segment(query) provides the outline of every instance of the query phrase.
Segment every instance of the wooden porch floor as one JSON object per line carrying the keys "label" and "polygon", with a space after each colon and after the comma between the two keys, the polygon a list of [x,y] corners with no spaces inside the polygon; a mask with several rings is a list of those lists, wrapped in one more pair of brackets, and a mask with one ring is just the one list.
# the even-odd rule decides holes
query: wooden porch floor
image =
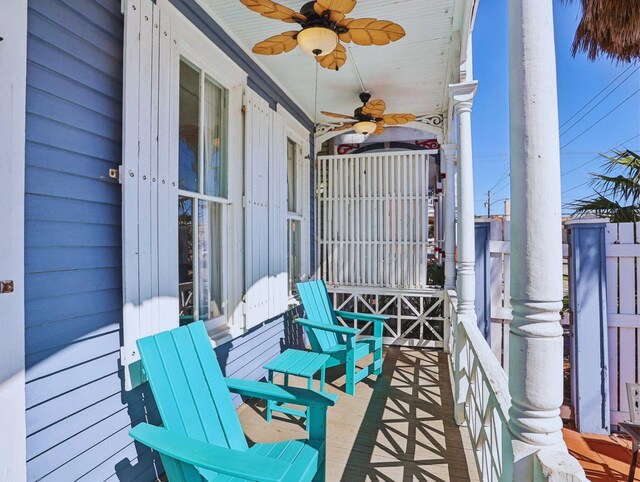
{"label": "wooden porch floor", "polygon": [[[373,376],[358,383],[356,396],[352,397],[343,393],[344,371],[339,366],[328,371],[326,391],[340,395],[337,405],[329,410],[327,461],[327,482],[347,481],[352,482],[375,481],[401,482],[418,481],[476,481],[475,469],[466,430],[455,425],[453,415],[453,401],[446,355],[439,351],[386,347],[382,375],[376,380]],[[239,413],[245,433],[251,442],[270,442],[306,436],[303,426],[296,418],[274,411],[273,421],[269,424],[264,421],[265,404],[261,402],[243,404]],[[303,386],[305,382],[296,383],[292,381],[292,385]]]}

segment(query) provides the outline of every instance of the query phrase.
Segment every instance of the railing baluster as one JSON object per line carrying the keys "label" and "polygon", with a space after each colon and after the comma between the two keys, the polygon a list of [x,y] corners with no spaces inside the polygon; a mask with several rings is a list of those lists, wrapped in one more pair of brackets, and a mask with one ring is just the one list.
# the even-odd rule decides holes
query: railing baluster
{"label": "railing baluster", "polygon": [[456,422],[460,425],[466,424],[468,429],[477,464],[481,481],[501,482],[512,481],[513,456],[508,421],[508,415],[510,400],[506,375],[476,325],[469,320],[458,317],[456,294],[452,289],[444,293],[449,317],[444,323],[451,323],[450,329],[452,334],[450,341],[454,385]]}

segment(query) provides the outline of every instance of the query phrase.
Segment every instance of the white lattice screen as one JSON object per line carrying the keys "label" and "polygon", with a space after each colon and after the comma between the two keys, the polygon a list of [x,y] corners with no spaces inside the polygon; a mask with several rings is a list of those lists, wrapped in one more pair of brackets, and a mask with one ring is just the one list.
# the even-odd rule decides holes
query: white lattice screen
{"label": "white lattice screen", "polygon": [[318,192],[317,204],[319,276],[329,284],[337,286],[369,286],[406,289],[419,289],[427,286],[427,259],[429,228],[429,155],[424,153],[394,152],[319,157],[317,166]]}

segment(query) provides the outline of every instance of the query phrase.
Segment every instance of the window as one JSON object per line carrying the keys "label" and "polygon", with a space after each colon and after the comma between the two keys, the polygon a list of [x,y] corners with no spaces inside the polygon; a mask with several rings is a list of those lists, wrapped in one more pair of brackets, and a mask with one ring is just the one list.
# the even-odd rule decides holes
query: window
{"label": "window", "polygon": [[301,206],[299,201],[301,197],[299,194],[303,180],[301,174],[302,170],[300,165],[302,149],[300,145],[288,138],[287,143],[287,191],[288,195],[287,202],[288,210],[287,217],[288,231],[287,229],[288,265],[289,293],[292,294],[296,293],[296,282],[300,281],[302,269],[302,241],[301,236],[303,216]]}
{"label": "window", "polygon": [[179,157],[178,240],[180,307],[180,323],[185,324],[197,320],[219,320],[224,322],[225,308],[225,271],[223,262],[225,254],[224,220],[227,201],[227,183],[226,120],[227,91],[214,81],[204,71],[181,59],[180,66],[179,126]]}

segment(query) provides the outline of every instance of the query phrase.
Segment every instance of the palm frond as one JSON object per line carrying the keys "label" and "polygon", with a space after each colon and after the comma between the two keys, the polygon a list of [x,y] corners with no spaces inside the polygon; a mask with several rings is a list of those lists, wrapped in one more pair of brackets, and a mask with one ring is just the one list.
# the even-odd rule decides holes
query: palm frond
{"label": "palm frond", "polygon": [[[582,11],[581,19],[577,28],[572,48],[572,52],[574,56],[579,52],[584,52],[591,61],[602,56],[621,62],[629,62],[640,58],[640,13],[640,0],[580,0]],[[571,3],[577,0],[564,0]]]}
{"label": "palm frond", "polygon": [[630,150],[615,151],[613,156],[601,155],[606,160],[603,166],[604,173],[589,173],[592,178],[590,183],[595,192],[593,196],[566,204],[579,217],[589,214],[601,217],[608,217],[613,222],[631,222],[640,221],[640,155]]}
{"label": "palm frond", "polygon": [[575,217],[583,217],[586,215],[593,215],[597,217],[609,218],[611,222],[617,223],[620,222],[635,222],[640,221],[640,208],[636,205],[623,206],[619,203],[600,194],[596,194],[593,198],[578,200],[568,204],[569,208],[573,209]]}

